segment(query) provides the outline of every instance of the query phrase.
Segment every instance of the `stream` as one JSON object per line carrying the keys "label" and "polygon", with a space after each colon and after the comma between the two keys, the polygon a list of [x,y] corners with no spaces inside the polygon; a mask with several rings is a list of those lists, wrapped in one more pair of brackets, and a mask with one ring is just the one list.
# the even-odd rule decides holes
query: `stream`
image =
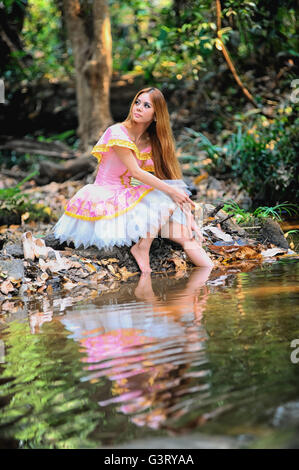
{"label": "stream", "polygon": [[167,275],[143,275],[91,294],[82,286],[71,292],[62,291],[28,298],[10,298],[2,303],[0,318],[0,448],[94,448],[133,445],[136,440],[169,439],[174,444],[177,437],[201,434],[212,441],[219,436],[233,439],[237,446],[254,448],[299,446],[299,259],[295,256],[257,266],[247,272],[231,272],[213,278],[207,270],[197,268],[190,272]]}

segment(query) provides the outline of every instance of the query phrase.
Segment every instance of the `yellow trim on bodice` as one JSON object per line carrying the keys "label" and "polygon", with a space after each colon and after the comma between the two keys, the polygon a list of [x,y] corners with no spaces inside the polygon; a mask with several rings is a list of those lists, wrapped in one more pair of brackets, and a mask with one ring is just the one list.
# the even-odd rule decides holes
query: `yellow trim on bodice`
{"label": "yellow trim on bodice", "polygon": [[128,148],[134,151],[136,155],[136,157],[140,160],[147,160],[151,158],[153,153],[149,152],[141,152],[138,148],[135,143],[120,139],[110,139],[107,144],[103,144],[97,145],[92,149],[91,154],[99,160],[99,164],[103,156],[101,152],[108,152],[110,148],[110,147],[117,146]]}

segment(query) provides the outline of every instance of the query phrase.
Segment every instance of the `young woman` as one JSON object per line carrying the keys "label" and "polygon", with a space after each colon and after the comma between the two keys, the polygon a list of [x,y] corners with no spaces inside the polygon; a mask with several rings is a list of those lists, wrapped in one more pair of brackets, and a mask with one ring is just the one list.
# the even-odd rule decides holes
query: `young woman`
{"label": "young woman", "polygon": [[80,189],[69,201],[62,216],[54,228],[54,235],[61,241],[72,241],[76,247],[95,245],[100,249],[115,246],[132,245],[131,252],[142,272],[150,272],[149,252],[152,241],[159,234],[181,244],[187,255],[196,266],[212,267],[212,262],[202,247],[193,237],[193,232],[198,230],[191,212],[194,203],[190,200],[186,186],[182,179],[179,164],[175,154],[175,149],[166,102],[162,93],[156,88],[145,88],[138,92],[131,105],[129,114],[124,122],[112,125],[104,133],[91,152],[99,161],[98,171],[94,184],[89,184]]}

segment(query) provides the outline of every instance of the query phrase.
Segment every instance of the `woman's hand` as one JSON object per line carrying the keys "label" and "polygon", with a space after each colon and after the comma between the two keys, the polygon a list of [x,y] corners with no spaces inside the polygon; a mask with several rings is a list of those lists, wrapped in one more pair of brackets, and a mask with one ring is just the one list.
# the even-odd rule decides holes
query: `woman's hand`
{"label": "woman's hand", "polygon": [[182,209],[185,204],[191,204],[191,205],[194,209],[195,205],[194,202],[190,199],[188,195],[183,191],[174,187],[171,187],[171,189],[169,192],[170,197],[172,198],[174,202],[180,206]]}

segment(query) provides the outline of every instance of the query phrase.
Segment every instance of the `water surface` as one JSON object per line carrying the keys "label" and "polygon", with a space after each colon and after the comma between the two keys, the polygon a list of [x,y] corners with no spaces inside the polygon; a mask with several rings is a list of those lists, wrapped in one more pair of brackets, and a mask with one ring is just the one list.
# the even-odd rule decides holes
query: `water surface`
{"label": "water surface", "polygon": [[298,422],[286,417],[284,406],[299,399],[299,364],[291,361],[291,342],[299,336],[299,262],[296,258],[262,265],[248,272],[225,272],[217,277],[204,270],[196,269],[190,273],[165,276],[157,275],[147,276],[105,288],[100,292],[82,287],[70,294],[47,296],[41,294],[39,298],[11,299],[2,302],[0,333],[3,349],[0,380],[0,446],[5,447],[32,448],[66,448],[114,446],[153,436],[180,436],[197,431],[210,435],[232,436],[249,446],[293,446],[299,439]]}

